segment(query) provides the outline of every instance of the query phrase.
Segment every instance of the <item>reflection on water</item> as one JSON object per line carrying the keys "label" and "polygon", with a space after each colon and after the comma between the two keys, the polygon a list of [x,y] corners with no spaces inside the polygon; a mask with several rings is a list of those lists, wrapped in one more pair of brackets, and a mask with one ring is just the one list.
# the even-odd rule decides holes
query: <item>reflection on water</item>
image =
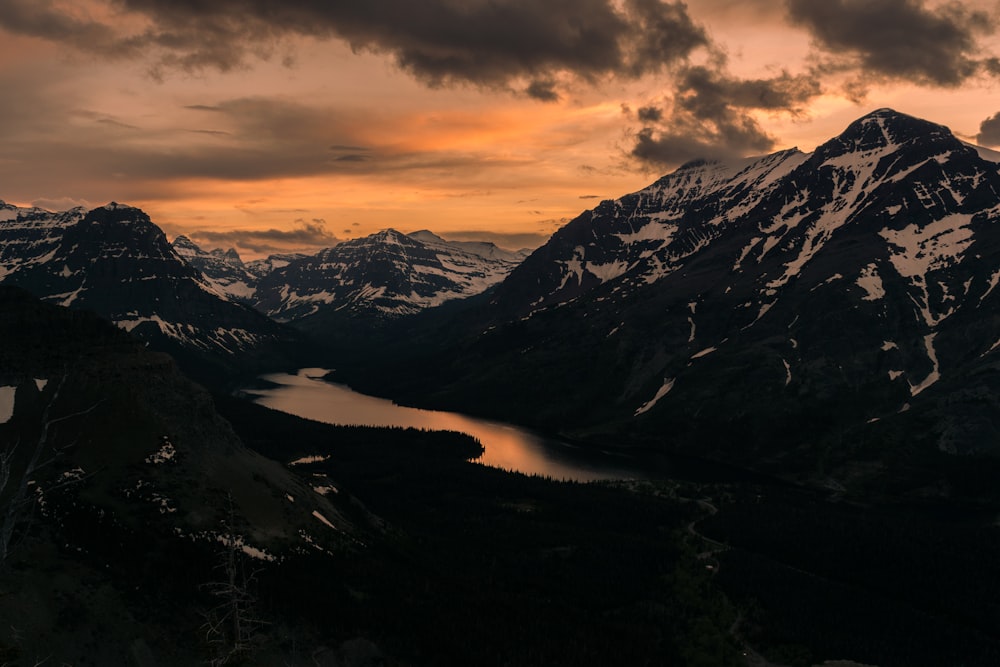
{"label": "reflection on water", "polygon": [[632,479],[644,477],[640,472],[628,469],[627,460],[611,456],[596,459],[591,452],[584,452],[565,443],[545,438],[514,426],[472,418],[460,414],[403,407],[386,400],[357,393],[345,386],[328,383],[320,379],[327,371],[315,368],[300,369],[296,375],[281,373],[264,375],[261,379],[279,386],[266,389],[247,388],[243,392],[254,397],[255,402],[270,408],[314,420],[335,424],[410,427],[427,429],[460,431],[476,438],[485,446],[485,454],[478,460],[483,464],[510,470],[580,481],[603,479]]}

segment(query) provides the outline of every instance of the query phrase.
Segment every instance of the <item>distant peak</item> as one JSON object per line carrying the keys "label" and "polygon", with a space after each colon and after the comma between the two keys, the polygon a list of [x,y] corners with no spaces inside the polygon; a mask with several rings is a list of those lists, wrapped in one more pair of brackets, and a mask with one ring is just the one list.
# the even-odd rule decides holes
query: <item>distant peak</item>
{"label": "distant peak", "polygon": [[372,235],[376,240],[394,242],[398,242],[407,236],[392,228],[388,228],[378,232]]}
{"label": "distant peak", "polygon": [[407,235],[411,238],[420,241],[425,242],[429,241],[434,242],[447,242],[443,238],[428,230],[418,230]]}
{"label": "distant peak", "polygon": [[721,164],[720,161],[714,159],[696,158],[682,164],[676,171],[692,170],[709,166]]}
{"label": "distant peak", "polygon": [[889,108],[879,108],[857,119],[848,126],[842,134],[823,145],[818,151],[832,156],[855,152],[861,152],[917,143],[936,142],[949,139],[958,145],[958,141],[948,128]]}

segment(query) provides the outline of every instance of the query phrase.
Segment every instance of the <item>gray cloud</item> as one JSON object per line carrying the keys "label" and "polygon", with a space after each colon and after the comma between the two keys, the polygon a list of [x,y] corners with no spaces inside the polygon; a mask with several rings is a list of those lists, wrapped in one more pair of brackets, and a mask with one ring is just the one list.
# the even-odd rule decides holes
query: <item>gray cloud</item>
{"label": "gray cloud", "polygon": [[846,66],[858,66],[868,75],[941,86],[956,86],[982,71],[995,73],[995,58],[981,58],[978,36],[994,32],[994,21],[987,12],[969,9],[956,1],[934,6],[923,0],[786,0],[789,20],[807,29],[821,48],[833,55],[824,67],[829,72],[846,67],[840,54],[848,54],[857,61]]}
{"label": "gray cloud", "polygon": [[556,83],[550,79],[543,80],[533,80],[525,90],[525,94],[530,97],[542,101],[557,101],[561,98],[556,90]]}
{"label": "gray cloud", "polygon": [[50,0],[8,0],[0,5],[0,25],[9,31],[54,40],[105,56],[131,58],[152,54],[151,73],[160,77],[173,68],[191,72],[209,68],[228,71],[246,66],[257,58],[269,59],[287,47],[288,39],[300,36],[347,41],[355,50],[389,54],[403,68],[430,85],[461,83],[508,87],[514,79],[531,80],[527,94],[544,98],[555,91],[547,84],[553,73],[566,72],[588,79],[606,76],[636,76],[660,71],[686,59],[694,50],[710,45],[704,30],[691,19],[684,2],[656,0],[549,0],[540,3],[521,0],[473,0],[459,4],[450,0],[370,0],[366,2],[322,2],[318,0],[213,0],[105,0],[112,10],[145,17],[152,25],[140,33],[119,34],[117,26],[70,18],[55,9]]}
{"label": "gray cloud", "polygon": [[637,114],[639,120],[643,122],[654,123],[659,122],[663,117],[663,110],[654,106],[648,106],[638,109]]}
{"label": "gray cloud", "polygon": [[341,241],[326,229],[325,221],[319,219],[311,222],[297,220],[293,228],[285,230],[276,229],[256,230],[233,230],[223,231],[201,230],[185,233],[191,238],[212,247],[236,247],[250,250],[255,253],[269,253],[287,251],[291,249],[299,250],[305,248],[319,249],[335,245]]}
{"label": "gray cloud", "polygon": [[988,146],[1000,146],[1000,111],[992,116],[982,121],[979,133],[976,137],[977,144]]}
{"label": "gray cloud", "polygon": [[84,50],[110,56],[135,55],[127,53],[127,46],[120,43],[113,27],[95,21],[76,18],[54,6],[52,0],[6,0],[0,4],[0,25],[11,32],[68,44]]}
{"label": "gray cloud", "polygon": [[[665,101],[664,107],[652,105],[639,108],[635,117],[645,125],[635,134],[630,156],[641,162],[656,167],[677,166],[693,159],[721,159],[771,150],[776,142],[749,113],[754,110],[797,114],[805,104],[822,92],[821,86],[808,75],[793,76],[785,72],[768,79],[737,79],[726,74],[724,60],[712,67],[702,66],[684,68],[677,76],[672,98]],[[631,109],[625,108],[625,114],[631,114]]]}

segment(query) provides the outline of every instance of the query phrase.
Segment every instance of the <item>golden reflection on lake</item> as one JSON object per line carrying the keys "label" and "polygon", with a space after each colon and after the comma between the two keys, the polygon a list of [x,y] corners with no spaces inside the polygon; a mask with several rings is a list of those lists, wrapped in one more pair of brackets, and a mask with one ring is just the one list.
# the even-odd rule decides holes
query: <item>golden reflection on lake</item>
{"label": "golden reflection on lake", "polygon": [[323,369],[309,368],[299,370],[297,374],[278,373],[261,376],[263,380],[279,386],[271,388],[242,390],[260,405],[305,418],[332,424],[407,427],[434,430],[450,430],[466,433],[478,439],[486,449],[478,462],[503,469],[579,481],[602,479],[633,479],[643,475],[624,469],[617,460],[603,462],[583,459],[573,448],[511,425],[478,419],[455,413],[418,409],[398,405],[388,400],[360,394],[345,386],[326,382],[320,379],[328,372]]}

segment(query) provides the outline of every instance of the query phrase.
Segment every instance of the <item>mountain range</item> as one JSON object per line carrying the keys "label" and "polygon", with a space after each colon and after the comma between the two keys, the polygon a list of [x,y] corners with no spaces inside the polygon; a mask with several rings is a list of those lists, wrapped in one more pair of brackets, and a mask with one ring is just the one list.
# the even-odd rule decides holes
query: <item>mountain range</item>
{"label": "mountain range", "polygon": [[0,219],[0,274],[3,284],[17,286],[58,305],[92,310],[124,329],[181,358],[192,358],[192,366],[204,366],[200,377],[237,370],[240,364],[252,369],[256,363],[289,362],[302,336],[228,297],[176,253],[161,230],[140,209],[113,203],[88,211],[78,208],[60,214],[3,205],[4,219]]}
{"label": "mountain range", "polygon": [[203,251],[182,235],[173,241],[175,250],[203,274],[219,290],[256,308],[279,321],[300,323],[304,320],[340,313],[360,318],[395,319],[453,300],[475,295],[502,281],[527,255],[527,251],[511,252],[485,242],[448,241],[426,230],[407,234],[389,228],[373,235],[344,242],[313,255],[277,255],[245,266],[234,249]]}
{"label": "mountain range", "polygon": [[810,154],[791,149],[755,159],[690,162],[644,189],[585,212],[558,231],[491,292],[470,301],[464,312],[444,322],[421,318],[421,331],[393,354],[381,354],[389,371],[342,369],[341,379],[404,401],[482,413],[604,443],[637,443],[760,467],[791,469],[830,485],[866,476],[871,461],[885,460],[891,443],[913,439],[931,460],[935,453],[1000,454],[997,360],[1000,341],[1000,175],[998,164],[956,138],[947,128],[884,108],[866,115]]}
{"label": "mountain range", "polygon": [[425,231],[406,236],[393,230],[340,244],[315,255],[287,254],[244,263],[234,249],[204,251],[183,235],[169,243],[164,234],[140,209],[115,203],[89,211],[80,208],[58,213],[0,203],[0,281],[20,287],[56,304],[94,310],[124,329],[185,360],[202,381],[210,381],[213,373],[252,372],[267,366],[292,365],[304,348],[302,335],[278,322],[300,322],[307,318],[346,318],[366,326],[480,292],[503,279],[526,254],[505,251],[489,243],[450,242]]}

